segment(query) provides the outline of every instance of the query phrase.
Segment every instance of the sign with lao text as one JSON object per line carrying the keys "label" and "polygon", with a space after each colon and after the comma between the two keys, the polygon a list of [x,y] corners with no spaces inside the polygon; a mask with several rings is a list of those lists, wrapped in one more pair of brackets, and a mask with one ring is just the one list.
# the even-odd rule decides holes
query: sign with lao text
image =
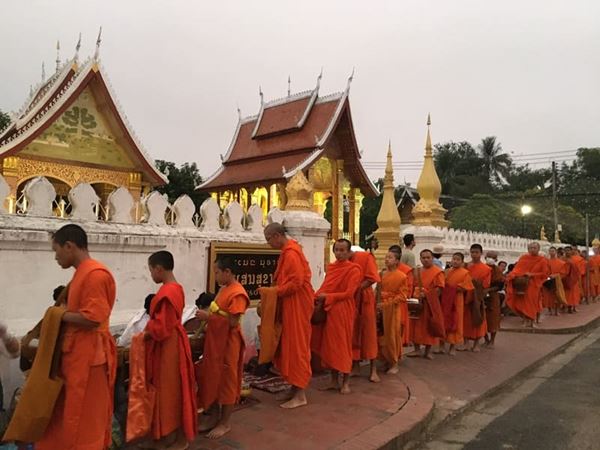
{"label": "sign with lao text", "polygon": [[267,287],[273,285],[273,276],[275,272],[280,252],[266,245],[258,244],[211,242],[208,280],[208,290],[214,293],[218,292],[219,287],[216,282],[215,275],[215,262],[218,256],[226,256],[230,257],[234,260],[236,267],[236,278],[245,288],[252,302],[261,299],[257,289],[260,287]]}

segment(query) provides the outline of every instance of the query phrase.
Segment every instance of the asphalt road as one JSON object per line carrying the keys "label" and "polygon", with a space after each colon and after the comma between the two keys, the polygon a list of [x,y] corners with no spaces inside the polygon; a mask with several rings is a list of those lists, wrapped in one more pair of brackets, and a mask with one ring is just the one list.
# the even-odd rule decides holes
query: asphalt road
{"label": "asphalt road", "polygon": [[569,363],[544,382],[532,393],[480,431],[476,438],[464,446],[464,450],[504,450],[508,449],[527,450],[541,449],[548,450],[567,450],[600,449],[600,339],[596,341],[581,352]]}
{"label": "asphalt road", "polygon": [[576,341],[562,353],[553,357],[527,377],[516,380],[497,394],[485,400],[473,409],[453,419],[438,429],[424,441],[408,448],[425,450],[600,450],[600,329],[596,329]]}

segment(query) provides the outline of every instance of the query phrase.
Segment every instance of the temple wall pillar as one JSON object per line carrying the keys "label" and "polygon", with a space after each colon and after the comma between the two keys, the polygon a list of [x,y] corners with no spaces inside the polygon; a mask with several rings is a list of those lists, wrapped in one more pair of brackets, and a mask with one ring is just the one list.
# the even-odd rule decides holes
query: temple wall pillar
{"label": "temple wall pillar", "polygon": [[17,157],[7,157],[2,160],[2,174],[10,189],[9,194],[9,203],[13,204],[9,205],[9,209],[14,208],[17,198],[17,191],[19,176],[18,172],[19,158]]}
{"label": "temple wall pillar", "polygon": [[331,160],[333,177],[332,178],[333,183],[332,190],[332,239],[335,241],[343,236],[343,188],[344,184],[343,165],[343,160]]}

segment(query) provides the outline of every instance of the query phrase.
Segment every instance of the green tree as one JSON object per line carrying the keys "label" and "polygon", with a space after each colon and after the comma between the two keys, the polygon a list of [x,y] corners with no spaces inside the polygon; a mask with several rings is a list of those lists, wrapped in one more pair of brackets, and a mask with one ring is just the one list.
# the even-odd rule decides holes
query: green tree
{"label": "green tree", "polygon": [[187,194],[193,201],[196,207],[199,208],[203,201],[209,197],[208,193],[196,191],[195,188],[203,181],[198,169],[196,163],[185,163],[178,167],[172,162],[161,160],[156,160],[156,165],[157,169],[168,176],[169,183],[156,189],[161,193],[167,194],[170,202],[172,203],[183,194]]}
{"label": "green tree", "polygon": [[503,152],[502,146],[495,136],[489,136],[482,139],[482,140],[478,147],[479,154],[483,161],[483,175],[492,183],[499,185],[501,185],[508,175],[512,162],[512,161],[509,155]]}
{"label": "green tree", "polygon": [[505,191],[514,192],[523,192],[531,190],[536,190],[541,191],[545,190],[550,186],[549,183],[552,177],[551,168],[533,169],[526,165],[524,166],[511,166],[507,174],[506,179],[507,184],[503,187]]}
{"label": "green tree", "polygon": [[0,111],[0,131],[4,130],[8,125],[10,122],[10,116],[6,113],[1,110]]}
{"label": "green tree", "polygon": [[435,144],[434,162],[438,176],[442,185],[442,192],[446,195],[462,198],[467,198],[476,192],[491,192],[491,186],[488,180],[482,175],[483,161],[471,144],[465,141],[459,142],[454,142],[450,141],[442,144]]}

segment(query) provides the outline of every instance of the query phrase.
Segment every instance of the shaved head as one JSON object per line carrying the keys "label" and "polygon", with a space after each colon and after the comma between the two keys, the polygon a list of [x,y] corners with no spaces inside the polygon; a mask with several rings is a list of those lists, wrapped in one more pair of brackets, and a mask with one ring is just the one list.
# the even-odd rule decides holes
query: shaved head
{"label": "shaved head", "polygon": [[285,232],[286,232],[285,228],[282,224],[277,222],[272,222],[274,223],[269,224],[265,227],[264,232],[265,236],[270,236],[274,234],[279,234],[285,236]]}
{"label": "shaved head", "polygon": [[270,246],[275,249],[281,249],[287,244],[288,240],[286,234],[286,229],[282,224],[277,222],[273,222],[264,228],[264,235],[265,239]]}

